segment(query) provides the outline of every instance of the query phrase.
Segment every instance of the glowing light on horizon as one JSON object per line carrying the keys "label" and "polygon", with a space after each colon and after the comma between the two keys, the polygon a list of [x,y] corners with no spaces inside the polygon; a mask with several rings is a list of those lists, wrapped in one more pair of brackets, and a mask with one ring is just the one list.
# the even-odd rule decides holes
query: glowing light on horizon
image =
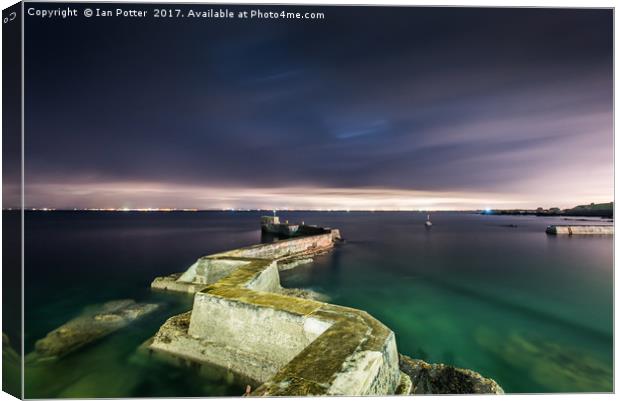
{"label": "glowing light on horizon", "polygon": [[[74,209],[141,211],[203,210],[263,210],[268,211],[289,210],[348,211],[369,210],[376,211],[399,210],[407,211],[460,210],[480,210],[480,204],[494,205],[494,208],[535,208],[539,206],[557,206],[563,208],[593,202],[609,202],[614,196],[596,196],[586,193],[569,200],[561,193],[561,199],[540,199],[531,195],[466,191],[422,191],[387,188],[331,188],[309,187],[258,188],[238,187],[209,187],[147,182],[132,183],[126,182],[107,182],[103,183],[78,183],[70,184],[32,183],[27,188],[26,200],[39,199],[47,200],[44,204],[33,204],[26,207],[45,207],[51,209]],[[149,205],[149,207],[129,207],[124,205]],[[118,208],[107,206],[121,203]],[[265,205],[265,201],[271,202],[269,206]],[[492,210],[488,205],[484,210]]]}

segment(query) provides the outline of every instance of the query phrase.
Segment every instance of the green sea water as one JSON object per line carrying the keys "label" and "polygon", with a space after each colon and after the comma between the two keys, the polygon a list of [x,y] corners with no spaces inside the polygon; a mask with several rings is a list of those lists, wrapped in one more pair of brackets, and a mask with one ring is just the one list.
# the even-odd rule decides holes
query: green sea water
{"label": "green sea water", "polygon": [[[613,240],[611,236],[551,237],[543,233],[546,225],[566,223],[560,219],[529,216],[488,216],[460,213],[434,213],[432,229],[424,228],[425,213],[290,212],[280,214],[285,219],[340,228],[346,241],[329,253],[316,258],[314,262],[280,274],[284,286],[310,288],[328,295],[332,303],[364,309],[395,331],[399,352],[431,362],[447,363],[474,370],[497,381],[509,393],[551,392],[612,392],[613,342]],[[160,303],[160,310],[60,360],[26,366],[26,397],[101,397],[218,396],[243,394],[246,382],[222,370],[163,360],[150,354],[139,346],[151,337],[169,316],[191,309],[191,296],[150,291],[152,277],[186,270],[199,256],[260,242],[259,212],[146,213],[32,212],[26,213],[25,263],[25,351],[30,353],[36,340],[80,313],[86,306],[121,298]]]}

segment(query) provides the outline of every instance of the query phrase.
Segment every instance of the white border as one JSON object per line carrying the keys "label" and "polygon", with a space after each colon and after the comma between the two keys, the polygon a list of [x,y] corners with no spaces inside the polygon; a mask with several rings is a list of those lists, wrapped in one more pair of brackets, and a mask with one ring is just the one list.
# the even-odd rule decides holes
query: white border
{"label": "white border", "polygon": [[[498,1],[488,0],[478,0],[474,1],[458,0],[444,1],[404,0],[373,1],[365,0],[356,1],[352,0],[342,0],[268,1],[249,0],[241,1],[207,1],[186,0],[175,2],[177,3],[220,4],[294,4],[317,5],[364,5],[387,6],[393,5],[408,6],[453,6],[488,7],[529,7],[592,8],[596,7],[609,8],[616,8],[616,1],[602,0],[579,1],[575,0],[523,0],[519,1],[509,0]],[[615,399],[614,395],[608,394],[564,394],[542,395],[538,394],[524,395],[507,395],[501,397],[508,397],[512,400],[528,400],[542,398],[546,400],[576,400],[581,398],[589,400],[606,400]],[[619,277],[615,273],[615,256],[618,249],[618,240],[614,235],[614,390],[618,382],[619,374],[616,365],[618,354],[618,349],[615,345],[618,332],[618,310],[615,295],[615,290],[618,286]],[[618,32],[615,28],[615,11],[614,13],[614,99],[619,87],[616,78],[618,66],[616,59],[618,38]],[[143,1],[105,1],[109,3],[175,3],[174,1],[157,0]],[[614,198],[617,199],[620,178],[614,162]],[[453,396],[458,399],[479,400],[495,399],[495,396]],[[614,160],[620,146],[615,139],[618,121],[615,117],[615,101],[614,104]],[[15,4],[15,0],[0,0],[0,4],[3,9]],[[15,399],[5,393],[0,393],[0,401],[9,400]],[[330,399],[341,400],[351,399],[350,397],[334,397]],[[225,400],[237,399],[236,397],[226,397],[220,399]],[[382,397],[368,397],[364,399],[378,399]],[[185,398],[168,398],[172,400],[181,400]],[[1,163],[0,165],[0,185],[1,183]],[[22,180],[24,179],[23,168],[22,164]],[[23,151],[23,132],[22,134],[22,153]],[[24,196],[22,182],[22,201]],[[0,230],[0,241],[3,236]],[[22,259],[23,257],[23,241],[22,243]],[[22,297],[23,295],[23,279],[22,281]],[[79,3],[87,3],[90,1],[83,1]],[[159,398],[156,400],[165,400],[165,398]],[[23,64],[23,51],[22,53],[22,66]],[[65,1],[69,4],[73,1]],[[0,98],[0,110],[2,106]],[[221,398],[209,398],[215,400]],[[0,247],[0,258],[2,252]]]}

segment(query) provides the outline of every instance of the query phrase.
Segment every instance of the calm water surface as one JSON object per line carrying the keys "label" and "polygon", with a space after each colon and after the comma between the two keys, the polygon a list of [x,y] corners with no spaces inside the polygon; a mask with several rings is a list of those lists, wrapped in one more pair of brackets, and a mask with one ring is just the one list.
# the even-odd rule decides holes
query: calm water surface
{"label": "calm water surface", "polygon": [[[507,392],[547,392],[612,391],[613,237],[555,237],[544,234],[546,225],[567,223],[560,219],[529,216],[489,216],[455,213],[434,213],[432,229],[424,228],[425,213],[324,213],[298,212],[281,214],[281,218],[340,228],[346,242],[313,263],[282,273],[283,286],[310,288],[328,295],[333,303],[365,309],[395,331],[400,352],[426,361],[447,363],[472,369],[497,380]],[[100,397],[241,395],[247,383],[220,370],[171,364],[138,349],[169,316],[191,309],[191,296],[150,291],[149,284],[155,276],[186,270],[199,256],[260,242],[259,212],[140,213],[33,212],[26,215],[26,294],[25,353],[32,351],[36,340],[81,312],[86,306],[124,297],[163,305],[157,312],[57,362],[26,366],[26,397]]]}

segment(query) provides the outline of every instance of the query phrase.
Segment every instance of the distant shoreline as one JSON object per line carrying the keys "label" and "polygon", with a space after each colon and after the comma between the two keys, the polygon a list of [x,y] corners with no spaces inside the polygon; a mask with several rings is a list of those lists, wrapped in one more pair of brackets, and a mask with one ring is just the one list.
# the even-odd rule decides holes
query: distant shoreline
{"label": "distant shoreline", "polygon": [[[587,213],[538,213],[534,211],[526,210],[495,210],[491,211],[479,210],[323,210],[300,209],[296,210],[275,210],[279,213],[389,213],[418,213],[422,214],[429,213],[457,213],[487,215],[512,216],[562,217],[582,217],[613,218],[613,212]],[[59,209],[33,208],[23,210],[29,213],[51,213],[55,212],[68,213],[109,213],[113,214],[160,213],[255,213],[259,212],[272,214],[274,210],[266,209],[237,209],[233,210],[211,209],[198,209],[194,210],[182,209],[161,210],[159,209],[138,209],[120,210],[98,209]],[[5,212],[20,212],[21,209],[8,208],[1,211]]]}

